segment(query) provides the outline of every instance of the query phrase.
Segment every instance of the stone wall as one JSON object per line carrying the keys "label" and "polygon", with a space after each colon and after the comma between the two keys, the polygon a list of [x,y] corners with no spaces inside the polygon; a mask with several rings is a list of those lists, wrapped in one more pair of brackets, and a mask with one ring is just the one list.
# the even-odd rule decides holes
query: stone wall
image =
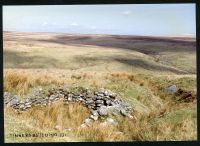
{"label": "stone wall", "polygon": [[31,90],[31,91],[25,98],[21,99],[15,95],[12,94],[8,92],[4,92],[4,101],[5,105],[12,108],[17,111],[22,111],[27,110],[32,107],[35,106],[48,106],[54,103],[54,101],[61,100],[65,103],[63,104],[68,104],[72,102],[77,102],[81,103],[88,108],[90,112],[90,116],[87,118],[82,126],[83,127],[90,124],[90,123],[99,119],[99,117],[103,117],[108,115],[109,114],[115,114],[113,115],[120,114],[126,116],[130,118],[133,118],[132,114],[131,116],[132,107],[125,102],[121,100],[121,98],[118,94],[106,89],[102,88],[99,89],[95,91],[93,91],[79,87],[76,88],[76,91],[70,91],[67,87],[63,85],[64,86],[55,86],[47,89],[43,88],[35,88]]}

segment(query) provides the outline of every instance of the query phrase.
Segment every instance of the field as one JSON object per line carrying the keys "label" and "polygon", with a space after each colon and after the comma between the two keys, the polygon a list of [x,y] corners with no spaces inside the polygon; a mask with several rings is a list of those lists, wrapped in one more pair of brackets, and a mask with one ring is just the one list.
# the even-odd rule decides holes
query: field
{"label": "field", "polygon": [[[179,100],[179,97],[174,94],[165,94],[164,89],[171,85],[175,85],[179,89],[196,94],[196,42],[194,38],[168,37],[154,37],[107,35],[91,35],[75,34],[53,33],[33,33],[3,32],[4,90],[20,96],[22,98],[34,87],[40,86],[44,87],[53,84],[65,84],[70,87],[74,87],[79,86],[87,88],[106,88],[120,94],[134,109],[133,114],[138,119],[134,121],[123,117],[118,118],[118,126],[107,125],[102,127],[100,121],[94,122],[91,127],[84,129],[77,128],[88,115],[88,109],[78,104],[73,104],[66,107],[59,102],[52,106],[44,109],[33,108],[20,114],[16,114],[13,110],[8,107],[4,106],[5,118],[4,116],[5,130],[5,142],[29,142],[54,141],[132,141],[193,140],[197,140],[197,106],[196,99],[191,101]],[[68,135],[64,137],[44,138],[32,138],[12,137],[10,133],[26,133],[51,132],[64,132]],[[59,130],[54,128],[59,123],[71,130]],[[50,125],[45,128],[45,124]]]}

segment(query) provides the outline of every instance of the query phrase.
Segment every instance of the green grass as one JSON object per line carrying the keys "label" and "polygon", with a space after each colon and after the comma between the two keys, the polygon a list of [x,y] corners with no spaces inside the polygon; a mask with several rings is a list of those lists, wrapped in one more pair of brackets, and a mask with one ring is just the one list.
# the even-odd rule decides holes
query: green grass
{"label": "green grass", "polygon": [[182,109],[172,112],[171,112],[167,114],[163,117],[162,118],[158,118],[156,122],[160,122],[160,120],[162,121],[174,123],[178,123],[184,120],[186,118],[184,117],[191,116],[191,119],[194,120],[195,124],[197,121],[197,110],[194,106],[193,108],[189,109],[191,108],[187,109],[189,108]]}

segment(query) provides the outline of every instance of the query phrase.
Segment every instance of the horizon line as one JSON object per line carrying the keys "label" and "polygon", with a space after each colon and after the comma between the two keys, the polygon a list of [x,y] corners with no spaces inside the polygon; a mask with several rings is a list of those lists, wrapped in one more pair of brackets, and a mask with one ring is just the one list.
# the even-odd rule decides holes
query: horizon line
{"label": "horizon line", "polygon": [[67,34],[82,35],[103,35],[112,36],[110,35],[115,36],[128,36],[143,37],[162,37],[177,38],[192,38],[196,39],[196,35],[180,35],[174,36],[176,35],[172,36],[174,35],[169,36],[171,35],[140,35],[134,34],[136,35],[132,34],[134,35],[128,34],[107,34],[95,33],[97,34],[93,33],[84,33],[68,32],[53,32],[41,31],[35,32],[37,31],[13,31],[3,30],[3,32],[9,32],[24,33],[53,33],[57,34],[55,33]]}

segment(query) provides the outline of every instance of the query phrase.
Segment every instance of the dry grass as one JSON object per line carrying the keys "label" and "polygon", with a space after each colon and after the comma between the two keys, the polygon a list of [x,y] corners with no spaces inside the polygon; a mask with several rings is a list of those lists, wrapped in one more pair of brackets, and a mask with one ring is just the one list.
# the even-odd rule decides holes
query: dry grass
{"label": "dry grass", "polygon": [[197,138],[197,125],[196,121],[189,116],[188,115],[184,117],[184,120],[177,122],[167,122],[164,120],[155,121],[153,117],[149,116],[147,119],[147,117],[143,117],[138,120],[139,121],[134,122],[129,119],[126,119],[121,122],[118,129],[124,133],[125,140],[130,141],[130,140],[137,141],[161,141],[166,140],[170,141],[177,140],[179,141],[184,140],[196,140]]}
{"label": "dry grass", "polygon": [[[66,105],[59,101],[47,107],[34,107],[20,115],[21,118],[25,120],[24,125],[25,128],[29,120],[33,126],[41,130],[48,129],[52,129],[62,131],[67,128],[72,129],[72,132],[76,138],[81,138],[81,141],[133,141],[137,140],[141,141],[168,140],[196,140],[197,134],[196,125],[194,117],[192,118],[190,113],[185,115],[183,111],[181,115],[183,119],[175,121],[177,115],[170,117],[176,122],[167,122],[163,117],[177,110],[184,109],[186,110],[194,107],[195,103],[176,103],[171,100],[166,98],[164,105],[153,110],[147,115],[142,115],[136,112],[133,114],[139,120],[135,121],[125,118],[119,119],[119,124],[116,128],[111,125],[104,125],[100,124],[100,121],[93,123],[90,127],[82,129],[78,128],[89,114],[87,108],[77,103]],[[32,74],[30,72],[6,71],[4,73],[4,90],[11,91],[20,95],[26,94],[30,88],[38,85],[43,86],[51,84],[62,84],[66,82],[71,81],[79,85],[97,87],[105,86],[107,82],[111,81],[112,85],[117,85],[115,89],[126,89],[122,92],[126,92],[128,86],[136,83],[140,89],[146,88],[151,89],[153,93],[160,90],[147,78],[141,78],[137,75],[123,72],[119,72],[108,74],[102,74],[101,76],[90,73],[71,74],[68,77],[60,78],[56,75],[44,73]],[[145,97],[140,96],[142,104],[143,103],[147,102]],[[131,91],[130,98],[135,97],[134,94]],[[13,115],[13,117],[17,119],[19,115]],[[10,111],[5,110],[6,114],[10,114]],[[135,86],[130,86],[132,91]],[[59,130],[54,128],[59,125]],[[40,141],[42,140],[36,139],[32,141]],[[98,80],[105,81],[100,83]]]}
{"label": "dry grass", "polygon": [[130,73],[124,72],[113,72],[115,73],[107,74],[106,78],[109,79],[114,80],[112,81],[119,80],[127,80],[134,81],[134,75]]}
{"label": "dry grass", "polygon": [[53,76],[49,75],[45,73],[46,74],[33,74],[25,72],[5,71],[4,74],[4,91],[7,91],[12,92],[19,95],[23,95],[27,93],[29,90],[31,88],[35,86],[43,86],[51,84],[63,84],[64,82],[65,81],[61,80],[60,79]]}
{"label": "dry grass", "polygon": [[84,119],[88,117],[89,116],[89,112],[87,108],[82,105],[78,103],[75,103],[67,105],[63,105],[63,101],[59,101],[47,107],[34,107],[32,108],[24,114],[25,118],[27,116],[29,116],[34,119],[34,120],[39,127],[42,128],[55,128],[57,124],[58,125],[59,125],[60,130],[63,130],[67,128],[74,129],[75,129],[83,123]]}
{"label": "dry grass", "polygon": [[[79,140],[75,136],[73,132],[77,129],[84,120],[85,118],[89,116],[89,113],[87,108],[77,103],[72,104],[68,105],[63,105],[62,101],[58,101],[53,104],[47,107],[34,107],[29,110],[23,112],[19,114],[15,113],[11,108],[5,108],[5,111],[6,115],[4,121],[5,119],[5,134],[6,142],[52,142],[59,141],[57,142],[64,141],[62,142],[71,141],[75,141]],[[39,133],[63,133],[67,134],[67,137],[32,137],[28,138],[24,137],[25,138],[17,137],[13,138],[13,137],[9,135],[13,133],[18,134],[26,133],[30,134]]]}
{"label": "dry grass", "polygon": [[119,132],[117,128],[109,124],[106,124],[98,122],[94,122],[90,127],[82,128],[81,128],[77,131],[77,135],[78,137],[82,137],[84,140],[85,141],[91,141],[95,142],[100,141],[122,141],[124,138],[124,136],[122,132]]}

